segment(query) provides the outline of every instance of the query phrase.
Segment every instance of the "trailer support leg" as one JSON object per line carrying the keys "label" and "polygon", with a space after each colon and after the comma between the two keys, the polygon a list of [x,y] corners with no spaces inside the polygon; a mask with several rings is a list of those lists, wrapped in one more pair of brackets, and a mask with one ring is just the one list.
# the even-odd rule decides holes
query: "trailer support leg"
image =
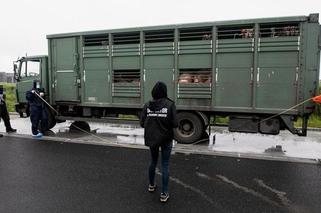
{"label": "trailer support leg", "polygon": [[302,130],[300,134],[298,135],[301,136],[307,136],[307,132],[308,120],[309,116],[303,116],[302,121]]}
{"label": "trailer support leg", "polygon": [[213,146],[215,143],[215,135],[211,136],[211,132],[212,126],[215,126],[216,120],[216,116],[214,116],[213,123],[212,123],[210,118],[208,129],[209,127],[209,132],[208,130],[209,134],[209,146]]}

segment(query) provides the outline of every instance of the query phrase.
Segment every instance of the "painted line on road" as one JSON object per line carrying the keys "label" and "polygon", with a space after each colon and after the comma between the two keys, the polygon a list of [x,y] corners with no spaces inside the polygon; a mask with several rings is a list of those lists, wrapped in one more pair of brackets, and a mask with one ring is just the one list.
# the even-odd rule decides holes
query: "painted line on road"
{"label": "painted line on road", "polygon": [[280,191],[269,186],[265,184],[263,180],[259,179],[257,179],[255,178],[254,180],[259,186],[268,190],[277,195],[278,199],[279,198],[283,205],[290,209],[291,209],[290,201],[286,196],[286,192]]}
{"label": "painted line on road", "polygon": [[[214,204],[214,201],[202,191],[201,190],[194,187],[183,182],[177,178],[175,178],[171,176],[169,176],[169,179],[179,185],[183,186],[183,187],[188,189],[198,194],[210,203],[213,204]],[[161,172],[157,169],[156,170],[156,174],[160,176],[162,176]]]}
{"label": "painted line on road", "polygon": [[261,199],[266,202],[272,205],[274,205],[278,207],[282,207],[281,205],[267,197],[258,192],[254,191],[254,190],[244,186],[242,186],[235,182],[222,175],[216,175],[216,177],[220,179],[222,181],[233,186],[234,187],[242,191],[250,194],[256,197]]}

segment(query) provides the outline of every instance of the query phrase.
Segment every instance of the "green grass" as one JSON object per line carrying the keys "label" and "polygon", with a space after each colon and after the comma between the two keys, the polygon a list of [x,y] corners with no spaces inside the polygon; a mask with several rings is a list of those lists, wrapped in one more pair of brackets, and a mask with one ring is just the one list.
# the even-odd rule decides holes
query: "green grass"
{"label": "green grass", "polygon": [[[312,114],[309,119],[308,122],[308,127],[315,128],[321,128],[321,117],[320,115]],[[294,123],[295,127],[302,127],[302,119],[300,118]]]}
{"label": "green grass", "polygon": [[[321,128],[321,115],[315,112],[315,113],[311,115],[308,121],[308,127],[317,128]],[[217,116],[216,119],[216,124],[228,124],[229,118],[227,117],[221,117]],[[300,118],[294,123],[295,127],[302,127],[302,119]],[[214,121],[212,118],[211,120],[212,124]]]}
{"label": "green grass", "polygon": [[119,114],[118,118],[122,119],[131,120],[136,120],[139,118],[135,115],[129,115]]}
{"label": "green grass", "polygon": [[[216,116],[215,121],[216,124],[228,124],[229,120],[229,117],[226,117]],[[210,122],[213,123],[214,123],[214,119],[212,116]]]}

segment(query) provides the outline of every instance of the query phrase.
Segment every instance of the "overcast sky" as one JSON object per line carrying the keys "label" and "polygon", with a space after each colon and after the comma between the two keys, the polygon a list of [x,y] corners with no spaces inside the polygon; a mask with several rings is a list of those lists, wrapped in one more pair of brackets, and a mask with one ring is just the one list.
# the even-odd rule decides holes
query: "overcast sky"
{"label": "overcast sky", "polygon": [[176,0],[104,0],[50,0],[2,0],[0,4],[0,71],[12,72],[12,61],[16,60],[18,56],[31,55],[47,54],[47,44],[46,35],[67,32],[72,32],[130,27],[199,22],[268,17],[307,15],[311,13],[321,13],[321,0],[237,0],[233,1],[229,0],[218,1],[210,0],[184,0],[180,1]]}

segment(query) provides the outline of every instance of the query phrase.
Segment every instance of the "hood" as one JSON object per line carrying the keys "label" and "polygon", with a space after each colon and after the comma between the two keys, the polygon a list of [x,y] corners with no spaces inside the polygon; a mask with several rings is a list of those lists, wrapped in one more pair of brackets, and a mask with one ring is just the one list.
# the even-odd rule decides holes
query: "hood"
{"label": "hood", "polygon": [[149,106],[150,110],[154,111],[159,110],[166,106],[166,99],[164,98],[159,99],[150,101],[149,100],[148,108]]}
{"label": "hood", "polygon": [[149,102],[149,106],[151,110],[158,110],[165,106],[166,105],[167,93],[167,88],[166,84],[160,81],[158,82],[157,82],[153,88],[151,93],[152,93],[153,100]]}
{"label": "hood", "polygon": [[152,90],[152,96],[154,100],[157,100],[163,98],[167,98],[167,88],[166,84],[160,81],[158,81],[155,85]]}

